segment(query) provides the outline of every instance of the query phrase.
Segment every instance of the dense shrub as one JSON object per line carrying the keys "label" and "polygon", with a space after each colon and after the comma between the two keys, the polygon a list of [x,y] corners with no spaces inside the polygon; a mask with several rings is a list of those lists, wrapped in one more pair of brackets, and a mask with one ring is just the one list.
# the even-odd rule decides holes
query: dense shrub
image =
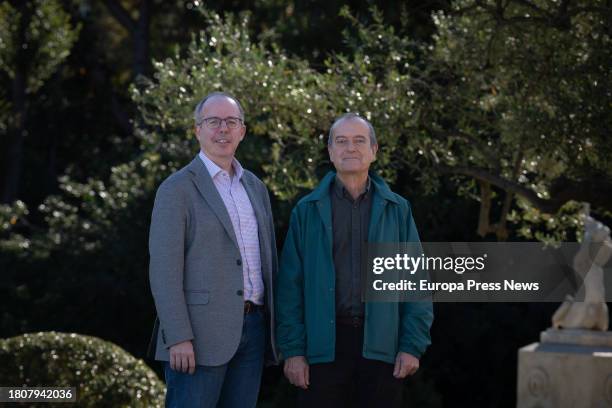
{"label": "dense shrub", "polygon": [[[77,403],[79,407],[162,407],[165,387],[155,374],[142,360],[138,360],[115,344],[90,336],[53,332],[39,332],[0,340],[0,382],[3,386],[54,387],[77,387]],[[59,402],[56,406],[66,406]]]}

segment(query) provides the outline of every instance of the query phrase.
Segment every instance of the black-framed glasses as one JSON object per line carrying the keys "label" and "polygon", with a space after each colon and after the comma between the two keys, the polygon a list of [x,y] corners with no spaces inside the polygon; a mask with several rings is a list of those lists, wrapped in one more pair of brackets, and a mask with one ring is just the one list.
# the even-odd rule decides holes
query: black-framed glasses
{"label": "black-framed glasses", "polygon": [[241,126],[243,122],[242,119],[234,117],[221,118],[217,117],[207,117],[209,118],[204,118],[197,124],[200,125],[204,122],[208,128],[212,129],[216,129],[220,127],[224,121],[226,125],[229,129],[235,129]]}

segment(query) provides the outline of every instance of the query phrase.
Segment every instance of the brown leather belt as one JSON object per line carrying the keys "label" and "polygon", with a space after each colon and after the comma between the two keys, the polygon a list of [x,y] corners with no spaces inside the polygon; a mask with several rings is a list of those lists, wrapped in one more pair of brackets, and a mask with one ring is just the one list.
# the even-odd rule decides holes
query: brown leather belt
{"label": "brown leather belt", "polygon": [[258,305],[249,300],[244,302],[244,314],[246,315],[254,312],[258,310],[261,310],[265,307],[262,305]]}
{"label": "brown leather belt", "polygon": [[361,327],[363,327],[364,321],[365,320],[361,317],[355,316],[349,317],[345,317],[337,316],[336,320],[337,324],[351,326],[356,328]]}

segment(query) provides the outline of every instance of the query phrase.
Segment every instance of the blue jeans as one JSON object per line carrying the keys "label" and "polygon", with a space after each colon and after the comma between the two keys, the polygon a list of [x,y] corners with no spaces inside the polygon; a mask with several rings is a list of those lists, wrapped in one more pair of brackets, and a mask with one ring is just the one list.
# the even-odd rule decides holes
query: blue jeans
{"label": "blue jeans", "polygon": [[167,387],[166,402],[166,408],[212,408],[216,407],[225,408],[247,408],[256,406],[264,362],[265,337],[265,320],[263,311],[258,310],[244,316],[242,336],[236,353],[228,363],[220,366],[196,366],[195,374],[183,373],[171,369],[168,362],[164,363],[165,375]]}

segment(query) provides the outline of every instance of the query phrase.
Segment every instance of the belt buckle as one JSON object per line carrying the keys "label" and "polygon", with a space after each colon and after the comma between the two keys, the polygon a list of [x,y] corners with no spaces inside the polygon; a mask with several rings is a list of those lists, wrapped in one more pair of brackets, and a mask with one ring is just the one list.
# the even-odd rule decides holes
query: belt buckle
{"label": "belt buckle", "polygon": [[361,326],[361,318],[357,316],[353,316],[352,319],[352,326],[355,328],[357,328]]}
{"label": "belt buckle", "polygon": [[245,315],[256,312],[257,310],[260,306],[249,300],[248,300],[244,302],[244,313]]}

